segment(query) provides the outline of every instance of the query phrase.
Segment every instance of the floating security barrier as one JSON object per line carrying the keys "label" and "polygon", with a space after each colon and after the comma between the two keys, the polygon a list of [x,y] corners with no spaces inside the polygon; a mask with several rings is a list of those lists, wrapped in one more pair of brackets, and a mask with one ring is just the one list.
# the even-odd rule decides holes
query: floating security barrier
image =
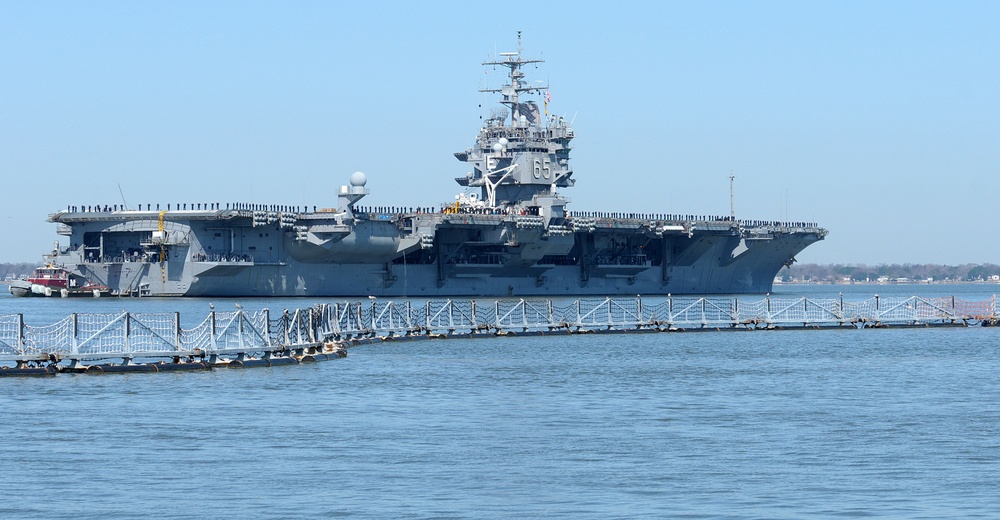
{"label": "floating security barrier", "polygon": [[326,304],[285,312],[273,319],[267,309],[251,313],[238,306],[234,312],[213,312],[193,329],[181,329],[179,313],[139,314],[73,314],[58,323],[42,327],[27,326],[21,314],[0,316],[0,363],[15,363],[14,367],[0,365],[0,376],[42,376],[57,373],[116,373],[263,367],[316,362],[345,356],[346,347],[394,341],[572,334],[620,334],[627,333],[845,329],[904,327],[958,327],[997,325],[999,316],[996,296],[984,301],[963,301],[956,298],[878,297],[853,302],[838,298],[801,298],[673,297],[586,298],[573,301],[545,299],[386,301],[373,297],[367,301]]}

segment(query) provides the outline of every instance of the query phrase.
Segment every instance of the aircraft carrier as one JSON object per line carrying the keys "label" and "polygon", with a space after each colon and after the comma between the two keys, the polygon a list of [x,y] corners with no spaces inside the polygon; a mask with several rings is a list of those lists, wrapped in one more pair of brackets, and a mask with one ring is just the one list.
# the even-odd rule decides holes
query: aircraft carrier
{"label": "aircraft carrier", "polygon": [[[498,96],[500,104],[484,122],[473,146],[454,155],[472,170],[456,180],[465,190],[447,203],[413,207],[365,207],[358,204],[368,193],[366,175],[356,171],[341,188],[336,208],[234,203],[219,203],[71,206],[48,217],[68,244],[58,243],[45,258],[49,269],[60,269],[65,288],[88,288],[77,293],[146,296],[325,296],[366,297],[543,296],[766,293],[781,268],[794,262],[796,254],[828,233],[814,223],[745,220],[722,216],[570,211],[561,190],[575,185],[569,156],[575,132],[564,118],[548,114],[548,89],[526,81],[523,66],[543,61],[522,57],[519,34],[517,52],[502,53],[483,65],[507,69],[505,85],[481,90]],[[69,295],[74,291],[21,287],[17,294]]]}

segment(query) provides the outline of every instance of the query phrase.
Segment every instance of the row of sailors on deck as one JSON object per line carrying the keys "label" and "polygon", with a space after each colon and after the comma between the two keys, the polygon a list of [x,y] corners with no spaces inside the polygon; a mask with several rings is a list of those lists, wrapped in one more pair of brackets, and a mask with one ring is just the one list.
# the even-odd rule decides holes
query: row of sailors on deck
{"label": "row of sailors on deck", "polygon": [[570,216],[576,218],[589,218],[634,219],[658,221],[685,221],[708,222],[736,222],[745,227],[762,227],[803,228],[816,228],[818,224],[810,222],[796,222],[736,219],[730,216],[725,216],[666,214],[627,213],[613,212],[575,212],[570,212]]}
{"label": "row of sailors on deck", "polygon": [[372,207],[362,206],[357,206],[352,208],[355,213],[391,214],[429,213],[436,212],[432,208],[420,207],[406,207],[384,206],[376,206]]}
{"label": "row of sailors on deck", "polygon": [[[67,212],[102,212],[129,211],[134,209],[124,204],[120,205],[97,205],[91,206],[87,205],[77,206],[68,206]],[[189,205],[191,210],[200,210],[203,208],[206,210],[219,209],[220,203],[193,203]],[[176,204],[176,210],[187,210],[188,204]],[[153,204],[146,204],[146,211],[153,211]],[[143,204],[138,204],[135,209],[139,211],[143,211]],[[155,204],[155,210],[160,211],[160,204]],[[171,204],[166,204],[166,209],[171,211]]]}
{"label": "row of sailors on deck", "polygon": [[464,206],[459,206],[456,210],[455,206],[447,205],[437,209],[426,207],[411,207],[377,206],[373,207],[359,206],[353,208],[355,213],[364,214],[396,215],[411,214],[434,213],[456,213],[490,215],[517,214],[525,214],[538,215],[538,208],[529,208],[525,209],[505,207],[493,208],[472,208]]}
{"label": "row of sailors on deck", "polygon": [[[266,204],[238,203],[225,203],[225,209],[280,212],[291,213],[303,213],[309,210],[307,206],[278,205]],[[116,205],[97,205],[67,206],[67,212],[103,212],[126,211],[133,209],[125,204]],[[191,210],[222,210],[222,203],[178,203],[174,205],[169,203],[165,205],[167,211],[176,210],[180,211]],[[162,205],[158,204],[145,204],[145,211],[151,211],[160,211]],[[143,211],[143,204],[137,204],[136,210]],[[312,211],[317,212],[317,206],[313,206]]]}
{"label": "row of sailors on deck", "polygon": [[800,228],[814,228],[818,227],[818,224],[813,222],[786,222],[778,221],[756,220],[740,220],[739,223],[746,227],[767,227]]}
{"label": "row of sailors on deck", "polygon": [[[361,213],[396,214],[431,213],[453,211],[452,206],[443,206],[438,210],[428,207],[410,207],[379,206],[375,207],[356,207],[355,211]],[[264,211],[290,213],[304,213],[309,211],[309,206],[298,206],[244,203],[225,203],[225,210],[235,210]],[[529,208],[525,210],[506,208],[482,208],[476,209],[463,207],[455,212],[466,213],[493,214],[537,214],[537,208]],[[67,206],[67,212],[105,212],[130,211],[134,209],[125,205],[96,205],[94,206]],[[173,205],[168,203],[165,208],[167,211],[176,210],[180,211],[193,210],[220,210],[222,205],[218,203],[202,203],[180,204]],[[145,211],[161,211],[161,204],[145,204]],[[138,204],[135,210],[143,211],[143,204]],[[318,212],[317,206],[312,206],[312,212]]]}
{"label": "row of sailors on deck", "polygon": [[631,219],[657,221],[707,221],[722,222],[732,220],[731,217],[699,215],[661,214],[631,213],[629,212],[582,212],[572,211],[569,216],[577,218],[597,218],[620,219]]}

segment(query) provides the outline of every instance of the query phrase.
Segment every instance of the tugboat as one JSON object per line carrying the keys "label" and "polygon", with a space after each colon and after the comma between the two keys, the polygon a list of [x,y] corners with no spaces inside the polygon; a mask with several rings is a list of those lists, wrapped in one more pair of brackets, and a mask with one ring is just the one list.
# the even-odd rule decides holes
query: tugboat
{"label": "tugboat", "polygon": [[47,266],[37,268],[26,280],[12,280],[9,285],[9,290],[13,296],[19,297],[24,296],[59,296],[63,297],[76,296],[89,296],[98,297],[109,292],[109,287],[92,283],[61,266],[57,266],[50,262]]}

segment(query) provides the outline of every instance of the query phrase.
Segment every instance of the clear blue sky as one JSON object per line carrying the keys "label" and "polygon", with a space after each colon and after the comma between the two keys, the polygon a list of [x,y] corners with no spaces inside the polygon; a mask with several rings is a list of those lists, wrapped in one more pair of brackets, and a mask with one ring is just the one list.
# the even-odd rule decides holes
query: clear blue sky
{"label": "clear blue sky", "polygon": [[578,186],[564,191],[576,210],[729,214],[729,173],[736,175],[736,211],[739,218],[814,220],[830,230],[829,238],[799,254],[799,262],[890,263],[1000,263],[998,176],[1000,151],[1000,2],[486,2],[33,2],[1,0],[0,5],[0,261],[38,261],[58,237],[46,215],[68,205],[122,203],[152,203],[253,201],[262,203],[336,206],[336,190],[356,170],[368,173],[371,205],[427,206],[452,200],[467,168],[451,155],[471,145],[486,107],[477,89],[494,79],[480,63],[493,53],[515,50],[517,29],[523,31],[525,53],[548,60],[528,78],[550,81],[551,109],[573,120],[577,136],[572,158]]}

